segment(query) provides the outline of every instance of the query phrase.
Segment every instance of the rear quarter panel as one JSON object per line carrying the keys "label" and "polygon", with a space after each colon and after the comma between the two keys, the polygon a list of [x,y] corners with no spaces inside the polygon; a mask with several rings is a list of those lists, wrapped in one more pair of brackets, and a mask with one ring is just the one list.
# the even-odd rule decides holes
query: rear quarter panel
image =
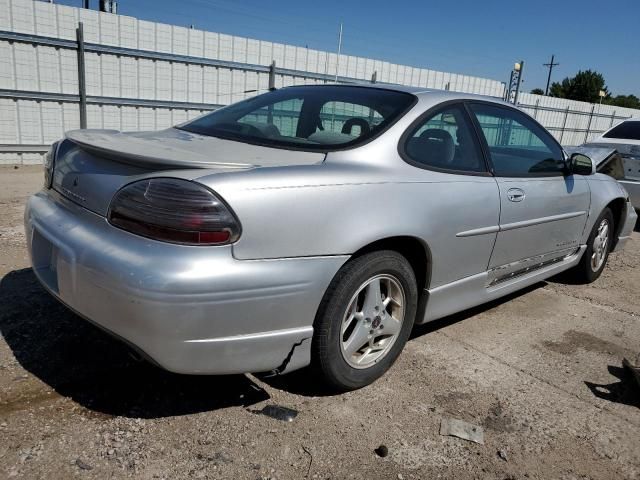
{"label": "rear quarter panel", "polygon": [[[626,198],[627,194],[626,192],[617,181],[606,175],[598,173],[594,175],[586,177],[591,191],[591,202],[588,219],[583,233],[582,244],[586,243],[590,233],[598,217],[605,207],[614,200],[620,198]],[[623,211],[623,220],[626,216]]]}

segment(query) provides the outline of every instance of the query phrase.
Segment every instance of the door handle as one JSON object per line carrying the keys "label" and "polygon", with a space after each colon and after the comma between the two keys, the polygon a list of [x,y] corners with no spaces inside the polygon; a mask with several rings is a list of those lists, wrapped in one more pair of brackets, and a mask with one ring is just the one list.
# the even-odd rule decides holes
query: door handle
{"label": "door handle", "polygon": [[507,191],[507,197],[509,201],[516,202],[520,202],[525,199],[525,193],[522,189],[518,188],[512,188]]}

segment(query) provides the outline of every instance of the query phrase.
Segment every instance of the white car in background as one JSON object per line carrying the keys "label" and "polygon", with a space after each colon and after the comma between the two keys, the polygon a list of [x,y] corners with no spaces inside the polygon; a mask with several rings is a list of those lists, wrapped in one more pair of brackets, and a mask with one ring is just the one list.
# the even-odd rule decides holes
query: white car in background
{"label": "white car in background", "polygon": [[[631,202],[636,209],[640,211],[640,117],[636,117],[625,120],[602,134],[603,135],[584,145],[582,147],[600,147],[608,149],[615,149],[621,158],[622,165],[618,168],[621,178],[614,177],[623,185],[630,195]],[[602,171],[599,164],[598,171]]]}

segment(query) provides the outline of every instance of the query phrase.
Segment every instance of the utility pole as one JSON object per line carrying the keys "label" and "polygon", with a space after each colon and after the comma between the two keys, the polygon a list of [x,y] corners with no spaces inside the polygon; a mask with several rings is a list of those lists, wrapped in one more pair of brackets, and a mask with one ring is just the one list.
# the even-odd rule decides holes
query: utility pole
{"label": "utility pole", "polygon": [[545,96],[548,95],[549,88],[552,71],[554,66],[558,66],[560,64],[558,63],[554,63],[555,55],[552,55],[550,63],[546,63],[542,66],[548,67],[549,71],[548,73],[548,77],[545,92]]}
{"label": "utility pole", "polygon": [[342,22],[340,23],[339,36],[338,42],[337,59],[335,81],[337,84],[338,78],[339,67],[340,61],[341,47],[342,43],[343,29],[343,24]]}

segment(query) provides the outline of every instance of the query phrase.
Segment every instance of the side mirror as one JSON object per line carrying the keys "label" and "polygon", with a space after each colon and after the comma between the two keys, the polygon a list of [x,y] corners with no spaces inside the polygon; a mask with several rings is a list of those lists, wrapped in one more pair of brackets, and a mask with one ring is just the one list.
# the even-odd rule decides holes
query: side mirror
{"label": "side mirror", "polygon": [[592,175],[596,173],[596,165],[594,161],[589,157],[583,154],[579,153],[573,153],[569,159],[568,169],[570,174],[587,175]]}

